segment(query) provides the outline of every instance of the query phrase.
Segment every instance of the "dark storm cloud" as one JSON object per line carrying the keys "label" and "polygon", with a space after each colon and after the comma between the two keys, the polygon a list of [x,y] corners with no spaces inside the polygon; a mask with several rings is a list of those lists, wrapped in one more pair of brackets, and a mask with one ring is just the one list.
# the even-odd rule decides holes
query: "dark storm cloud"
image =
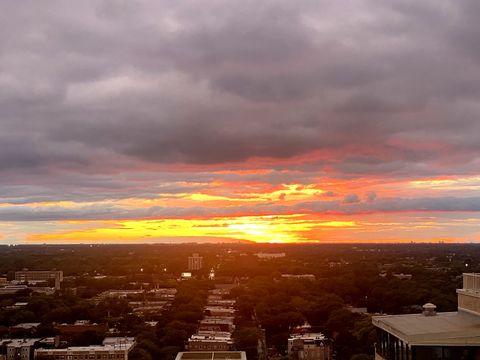
{"label": "dark storm cloud", "polygon": [[[260,157],[283,159],[316,151],[335,152],[332,156],[311,164],[298,164],[298,171],[322,173],[325,167],[335,170],[338,176],[418,176],[479,173],[480,99],[480,35],[478,21],[480,8],[475,1],[324,1],[248,0],[243,1],[179,2],[155,1],[18,2],[3,3],[0,19],[0,172],[21,174],[22,169],[34,177],[38,174],[56,175],[65,181],[65,192],[72,191],[64,171],[91,175],[135,171],[143,165],[184,164],[219,165]],[[0,179],[5,198],[30,196],[16,192]],[[115,191],[104,191],[104,199]],[[129,184],[120,180],[119,189]]]}

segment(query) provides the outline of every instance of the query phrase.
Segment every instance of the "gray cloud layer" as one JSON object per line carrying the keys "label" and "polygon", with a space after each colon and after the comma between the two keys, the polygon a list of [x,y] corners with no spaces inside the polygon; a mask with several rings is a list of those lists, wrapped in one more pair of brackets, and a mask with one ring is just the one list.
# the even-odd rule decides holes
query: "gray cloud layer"
{"label": "gray cloud layer", "polygon": [[[116,174],[134,172],[143,166],[183,163],[187,164],[214,165],[244,161],[256,157],[283,159],[315,151],[335,153],[314,162],[296,165],[297,170],[321,173],[326,168],[334,169],[338,176],[352,177],[363,175],[420,177],[430,175],[478,174],[480,167],[480,105],[480,6],[477,1],[429,0],[356,1],[266,0],[262,2],[248,0],[195,2],[150,1],[10,2],[3,4],[0,16],[0,198],[19,202],[51,193],[59,198],[75,197],[73,176],[101,176],[110,189],[97,196],[108,198],[119,187],[118,193],[129,191],[130,182],[117,179]],[[91,196],[87,190],[99,184],[79,190],[78,197]],[[37,179],[60,183],[53,187],[38,183]],[[166,181],[167,175],[159,175],[158,181]]]}
{"label": "gray cloud layer", "polygon": [[289,214],[293,212],[317,214],[334,214],[349,215],[374,213],[413,212],[480,212],[480,197],[469,198],[449,197],[441,198],[388,198],[372,202],[353,202],[345,204],[338,201],[317,201],[300,203],[292,207],[272,204],[258,205],[254,207],[244,206],[233,206],[225,208],[185,207],[180,208],[155,206],[147,208],[133,209],[123,207],[116,205],[86,205],[73,208],[60,206],[44,207],[21,206],[0,208],[0,218],[4,221],[43,221],[66,220],[103,220],[177,218],[192,217],[196,218],[250,215],[254,213],[258,215],[272,215]]}

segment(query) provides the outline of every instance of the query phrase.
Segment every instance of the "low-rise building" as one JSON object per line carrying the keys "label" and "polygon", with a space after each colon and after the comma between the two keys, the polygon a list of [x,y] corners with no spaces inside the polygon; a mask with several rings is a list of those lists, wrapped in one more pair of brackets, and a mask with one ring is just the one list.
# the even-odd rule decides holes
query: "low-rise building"
{"label": "low-rise building", "polygon": [[51,271],[33,271],[26,270],[22,271],[16,271],[14,275],[15,281],[22,282],[32,283],[39,282],[47,282],[53,280],[55,284],[55,289],[60,289],[60,285],[63,280],[63,272],[55,270]]}
{"label": "low-rise building", "polygon": [[37,329],[40,325],[42,323],[21,323],[10,327],[10,333],[12,337],[24,337],[29,335],[33,335],[35,334]]}
{"label": "low-rise building", "polygon": [[235,330],[234,321],[234,317],[229,316],[225,317],[216,317],[206,316],[202,321],[201,319],[198,330],[199,331],[228,332],[232,332]]}
{"label": "low-rise building", "polygon": [[190,337],[188,341],[188,351],[229,351],[233,349],[233,341],[230,334],[226,333],[217,334],[213,333],[205,333],[195,334]]}
{"label": "low-rise building", "polygon": [[289,358],[293,360],[332,360],[333,349],[331,340],[327,338],[321,333],[306,333],[304,334],[293,334],[289,336],[287,349]]}
{"label": "low-rise building", "polygon": [[85,320],[79,320],[72,324],[61,324],[54,326],[55,331],[59,334],[62,341],[71,341],[83,333],[90,332],[105,333],[108,331],[108,327],[106,323],[103,324],[91,323]]}
{"label": "low-rise building", "polygon": [[236,310],[230,307],[216,306],[206,306],[204,310],[205,314],[208,316],[217,316],[221,317],[226,316],[234,316],[235,311]]}
{"label": "low-rise building", "polygon": [[210,306],[232,307],[234,306],[236,302],[235,300],[223,299],[214,299],[209,297],[207,301],[207,305]]}
{"label": "low-rise building", "polygon": [[13,294],[14,294],[19,291],[28,289],[28,286],[24,285],[7,285],[3,287],[0,287],[0,295]]}
{"label": "low-rise building", "polygon": [[111,298],[126,298],[131,297],[142,296],[145,292],[146,291],[142,289],[139,289],[135,290],[110,290],[103,292],[96,297],[99,301],[104,299]]}
{"label": "low-rise building", "polygon": [[133,337],[105,337],[105,338],[102,343],[102,345],[106,346],[107,345],[121,345],[134,344],[135,342],[135,338]]}
{"label": "low-rise building", "polygon": [[34,358],[34,349],[40,339],[41,338],[27,338],[23,339],[10,339],[4,344],[6,349],[6,360],[30,360]]}
{"label": "low-rise building", "polygon": [[468,274],[463,274],[463,288],[457,290],[458,298],[458,312],[443,312],[437,313],[435,305],[429,303],[424,305],[422,314],[394,315],[376,316],[372,318],[373,323],[377,330],[377,339],[375,353],[375,360],[443,360],[480,359],[480,274]]}
{"label": "low-rise building", "polygon": [[133,349],[134,343],[130,341],[129,343],[125,343],[110,345],[82,346],[74,347],[70,347],[62,349],[39,349],[35,350],[35,357],[50,360],[80,360],[105,359],[128,360],[128,354]]}
{"label": "low-rise building", "polygon": [[197,352],[179,352],[174,360],[247,360],[246,353],[242,351],[214,351],[210,352],[201,351]]}

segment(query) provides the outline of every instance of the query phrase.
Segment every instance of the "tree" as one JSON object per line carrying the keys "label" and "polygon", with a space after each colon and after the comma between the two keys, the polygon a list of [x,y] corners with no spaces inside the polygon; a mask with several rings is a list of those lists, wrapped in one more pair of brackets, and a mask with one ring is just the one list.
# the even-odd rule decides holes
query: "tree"
{"label": "tree", "polygon": [[136,346],[129,354],[128,356],[130,360],[151,360],[153,359],[149,352],[141,348]]}
{"label": "tree", "polygon": [[349,359],[352,360],[373,360],[373,356],[372,356],[365,354],[355,354]]}

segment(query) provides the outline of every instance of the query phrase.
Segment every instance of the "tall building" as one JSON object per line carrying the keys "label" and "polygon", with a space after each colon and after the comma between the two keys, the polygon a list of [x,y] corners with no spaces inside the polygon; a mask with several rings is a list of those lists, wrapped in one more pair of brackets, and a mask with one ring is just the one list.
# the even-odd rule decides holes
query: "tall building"
{"label": "tall building", "polygon": [[198,252],[191,255],[193,256],[188,257],[188,270],[191,271],[195,271],[200,270],[203,266],[203,257],[199,256]]}
{"label": "tall building", "polygon": [[325,337],[322,333],[306,333],[304,334],[291,334],[288,340],[288,348],[287,348],[289,359],[296,360],[332,360],[332,344],[330,340]]}
{"label": "tall building", "polygon": [[33,271],[25,270],[23,271],[15,271],[15,280],[22,282],[47,282],[51,280],[55,280],[55,289],[60,289],[60,284],[63,280],[63,271]]}
{"label": "tall building", "polygon": [[423,313],[419,314],[398,315],[376,316],[372,318],[373,323],[377,330],[377,339],[375,353],[375,360],[475,360],[480,359],[480,274],[467,273],[463,275],[463,289],[457,289],[458,299],[458,311],[437,313],[435,305],[429,303],[424,305]]}

